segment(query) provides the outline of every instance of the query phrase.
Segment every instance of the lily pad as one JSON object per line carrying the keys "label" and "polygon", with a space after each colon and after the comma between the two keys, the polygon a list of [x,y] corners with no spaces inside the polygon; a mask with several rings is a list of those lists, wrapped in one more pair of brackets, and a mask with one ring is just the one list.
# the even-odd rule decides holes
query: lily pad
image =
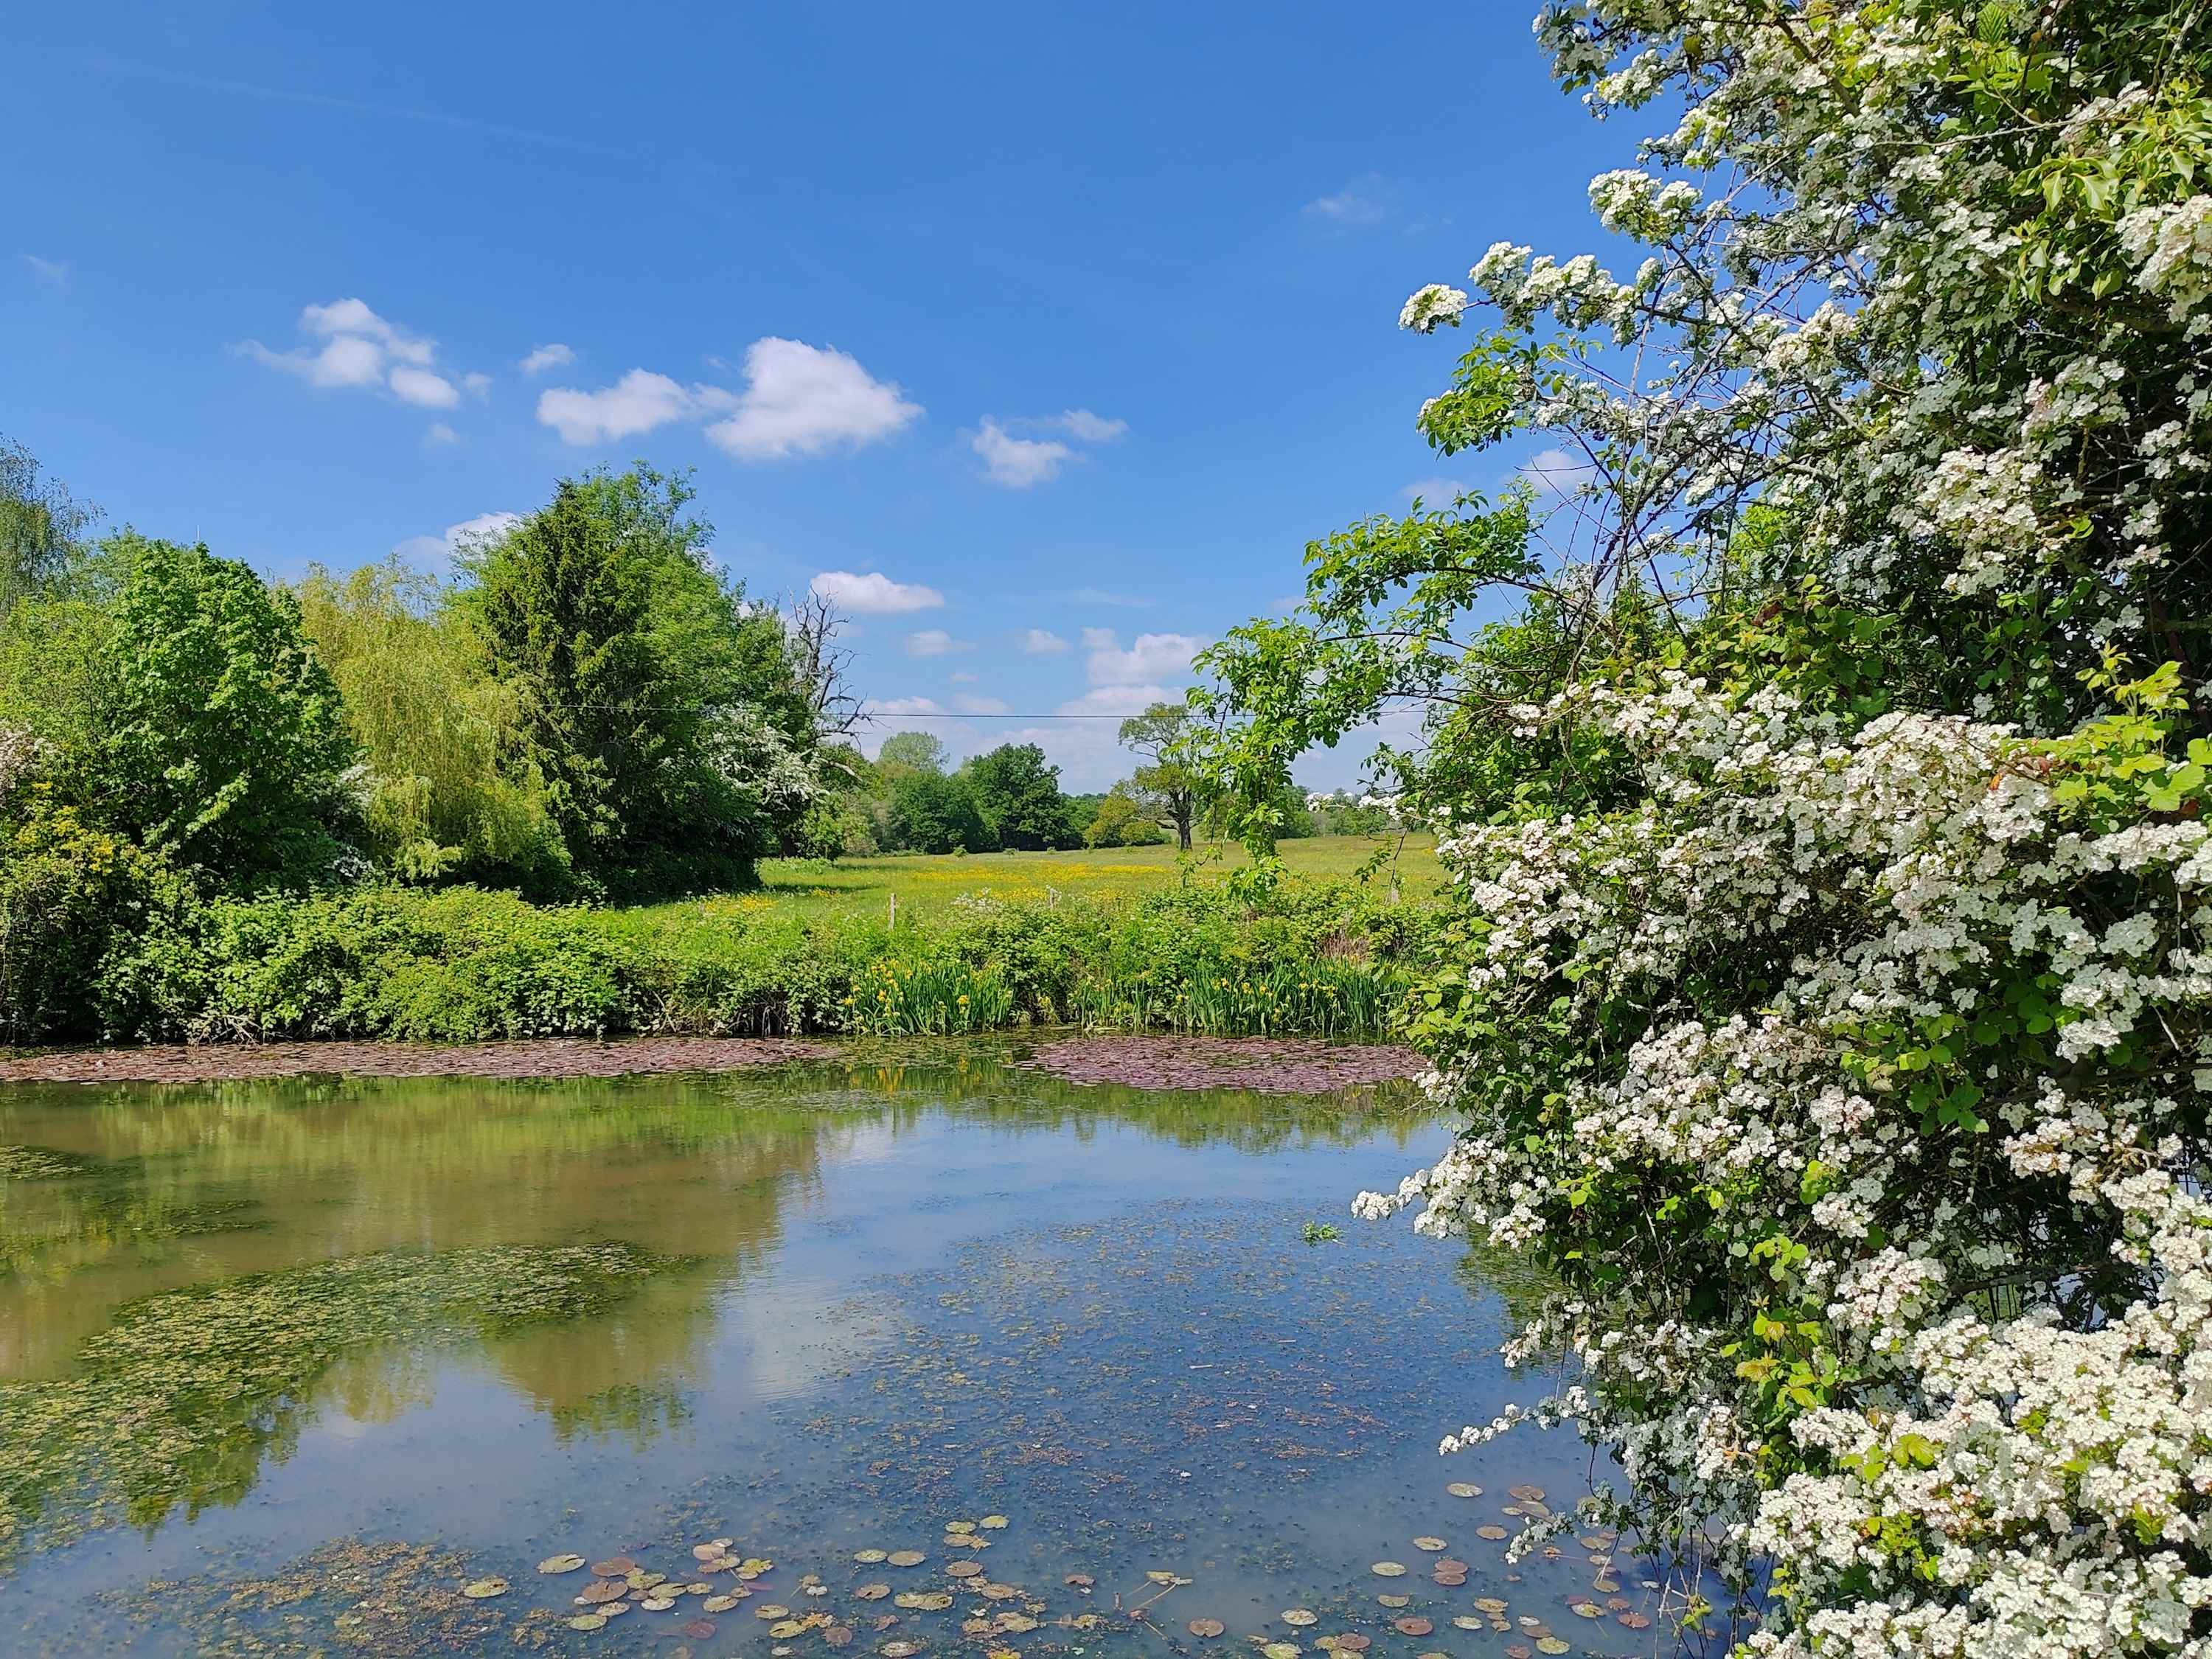
{"label": "lily pad", "polygon": [[876,1583],[860,1586],[854,1592],[858,1598],[867,1601],[875,1601],[882,1599],[890,1595],[890,1587],[884,1583]]}
{"label": "lily pad", "polygon": [[1370,1570],[1375,1575],[1388,1577],[1403,1577],[1407,1570],[1404,1565],[1395,1561],[1385,1560],[1373,1563]]}
{"label": "lily pad", "polygon": [[1528,1484],[1520,1484],[1509,1488],[1509,1494],[1517,1499],[1527,1501],[1540,1501],[1547,1497],[1546,1488]]}
{"label": "lily pad", "polygon": [[885,1559],[890,1565],[907,1569],[921,1564],[927,1559],[923,1552],[909,1549],[903,1549],[890,1553]]}
{"label": "lily pad", "polygon": [[755,1617],[765,1620],[775,1620],[789,1617],[790,1609],[787,1607],[773,1603],[767,1603],[755,1610]]}
{"label": "lily pad", "polygon": [[1466,1631],[1477,1631],[1486,1628],[1486,1621],[1473,1615],[1463,1614],[1454,1616],[1451,1622],[1457,1628]]}
{"label": "lily pad", "polygon": [[1493,1524],[1484,1524],[1476,1528],[1477,1535],[1489,1540],[1503,1540],[1509,1535],[1507,1528]]}
{"label": "lily pad", "polygon": [[538,1564],[537,1570],[539,1573],[552,1576],[573,1572],[585,1565],[585,1558],[576,1554],[560,1554],[548,1558]]}
{"label": "lily pad", "polygon": [[591,1570],[595,1575],[604,1577],[623,1577],[637,1569],[637,1563],[627,1557],[617,1556],[593,1564]]}
{"label": "lily pad", "polygon": [[740,1598],[732,1595],[724,1595],[710,1596],[701,1603],[702,1611],[708,1613],[719,1613],[726,1611],[736,1607]]}
{"label": "lily pad", "polygon": [[492,1577],[473,1581],[464,1586],[460,1593],[468,1599],[476,1600],[489,1599],[505,1595],[509,1588],[507,1581],[501,1577]]}
{"label": "lily pad", "polygon": [[645,1611],[661,1612],[667,1611],[676,1606],[676,1598],[665,1595],[653,1595],[644,1598],[639,1604]]}
{"label": "lily pad", "polygon": [[1413,1541],[1416,1548],[1427,1553],[1440,1553],[1447,1547],[1447,1541],[1443,1538],[1432,1536],[1415,1537]]}
{"label": "lily pad", "polygon": [[909,1659],[920,1651],[920,1645],[914,1642],[902,1639],[895,1639],[883,1644],[878,1650],[884,1656],[884,1659]]}
{"label": "lily pad", "polygon": [[804,1633],[808,1626],[800,1620],[786,1619],[770,1625],[769,1632],[771,1637],[779,1640],[788,1639]]}
{"label": "lily pad", "polygon": [[586,1586],[576,1597],[579,1601],[592,1604],[611,1603],[619,1600],[626,1594],[627,1587],[622,1581],[611,1579],[599,1579]]}
{"label": "lily pad", "polygon": [[976,1522],[966,1520],[947,1521],[944,1525],[945,1534],[951,1534],[972,1533],[976,1529]]}
{"label": "lily pad", "polygon": [[852,1559],[858,1563],[870,1565],[884,1562],[887,1559],[887,1552],[878,1548],[866,1548],[854,1553]]}
{"label": "lily pad", "polygon": [[1372,1646],[1371,1638],[1358,1633],[1343,1633],[1335,1638],[1337,1650],[1356,1653],[1364,1652]]}
{"label": "lily pad", "polygon": [[1297,1659],[1301,1651],[1299,1644],[1285,1641],[1277,1641],[1263,1644],[1260,1650],[1263,1659]]}
{"label": "lily pad", "polygon": [[823,1629],[822,1632],[823,1642],[833,1648],[842,1648],[850,1644],[854,1638],[854,1632],[848,1626],[833,1625]]}
{"label": "lily pad", "polygon": [[1649,1616],[1637,1611],[1626,1611],[1617,1614],[1617,1622],[1627,1629],[1640,1631],[1648,1628],[1652,1622]]}
{"label": "lily pad", "polygon": [[1224,1632],[1225,1627],[1221,1621],[1206,1616],[1189,1620],[1187,1628],[1192,1635],[1206,1639],[1217,1638]]}
{"label": "lily pad", "polygon": [[1578,1617],[1587,1620],[1595,1620],[1602,1616],[1604,1609],[1596,1603],[1587,1601],[1577,1601],[1571,1605],[1571,1610]]}
{"label": "lily pad", "polygon": [[1308,1627],[1318,1622],[1318,1615],[1311,1611],[1304,1608],[1294,1608],[1284,1611],[1280,1616],[1285,1623],[1294,1627]]}
{"label": "lily pad", "polygon": [[985,1570],[981,1564],[971,1560],[962,1560],[951,1563],[945,1570],[948,1576],[956,1578],[970,1578],[981,1576]]}
{"label": "lily pad", "polygon": [[1566,1641],[1555,1636],[1548,1636],[1537,1639],[1535,1645],[1539,1652],[1549,1656],[1565,1654],[1570,1651],[1571,1644]]}
{"label": "lily pad", "polygon": [[1095,1578],[1091,1575],[1078,1572],[1069,1574],[1065,1577],[1063,1582],[1065,1585],[1087,1590],[1095,1585]]}
{"label": "lily pad", "polygon": [[1434,1626],[1431,1620],[1417,1615],[1409,1615],[1395,1620],[1393,1626],[1402,1634],[1411,1637],[1422,1637],[1432,1633]]}
{"label": "lily pad", "polygon": [[1493,1615],[1504,1614],[1507,1610],[1509,1603],[1503,1599],[1489,1596],[1475,1598],[1474,1605],[1480,1609]]}
{"label": "lily pad", "polygon": [[565,1620],[566,1626],[571,1630],[580,1632],[592,1632],[603,1628],[608,1621],[605,1616],[596,1613],[580,1613],[570,1617]]}
{"label": "lily pad", "polygon": [[1007,1516],[994,1514],[983,1516],[978,1524],[984,1529],[996,1530],[1006,1528],[1010,1523]]}
{"label": "lily pad", "polygon": [[1445,1489],[1449,1495],[1460,1498],[1473,1498],[1482,1495],[1483,1488],[1476,1484],[1466,1482],[1455,1482],[1448,1485]]}
{"label": "lily pad", "polygon": [[1379,1604],[1387,1607],[1398,1608],[1411,1605],[1411,1595],[1385,1593],[1379,1595],[1376,1599]]}

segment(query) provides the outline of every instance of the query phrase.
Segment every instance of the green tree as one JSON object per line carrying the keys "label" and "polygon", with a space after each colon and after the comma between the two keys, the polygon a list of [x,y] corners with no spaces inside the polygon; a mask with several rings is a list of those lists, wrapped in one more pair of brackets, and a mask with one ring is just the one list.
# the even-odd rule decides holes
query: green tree
{"label": "green tree", "polygon": [[886,813],[887,846],[893,850],[934,854],[990,851],[994,843],[972,790],[963,779],[915,770],[900,778],[892,785]]}
{"label": "green tree", "polygon": [[1103,796],[1083,836],[1084,845],[1092,848],[1114,848],[1158,843],[1163,833],[1153,816],[1152,805],[1121,784]]}
{"label": "green tree", "polygon": [[951,759],[944,742],[935,735],[921,732],[898,732],[886,736],[878,750],[875,763],[879,776],[889,780],[915,773],[942,775],[946,771]]}
{"label": "green tree", "polygon": [[493,676],[515,687],[520,722],[546,782],[548,805],[577,870],[626,895],[746,884],[777,830],[774,815],[735,769],[717,763],[728,750],[725,726],[736,721],[745,751],[757,750],[763,722],[799,742],[808,721],[775,618],[754,612],[706,560],[712,527],[688,514],[689,484],[641,465],[618,475],[600,471],[560,482],[551,503],[513,529],[463,556],[470,586],[456,599],[475,629]]}
{"label": "green tree", "polygon": [[72,500],[66,489],[43,473],[36,459],[20,445],[0,436],[0,615],[63,575],[98,514],[94,509]]}
{"label": "green tree", "polygon": [[1186,751],[1190,732],[1190,711],[1186,705],[1164,702],[1152,705],[1142,714],[1122,721],[1118,729],[1119,741],[1144,761],[1131,781],[1136,799],[1144,803],[1159,823],[1174,831],[1180,851],[1190,850],[1194,824],[1203,805],[1200,777]]}
{"label": "green tree", "polygon": [[1006,744],[969,761],[962,770],[991,836],[1000,847],[1019,850],[1040,850],[1071,845],[1066,801],[1060,788],[1058,768],[1048,763],[1040,748],[1033,744]]}
{"label": "green tree", "polygon": [[411,879],[446,877],[557,889],[567,872],[567,854],[547,806],[546,789],[522,727],[518,685],[492,678],[476,641],[443,606],[442,586],[393,562],[361,568],[342,580],[317,567],[295,588],[305,629],[337,683],[368,769],[366,817],[371,848],[384,864]]}
{"label": "green tree", "polygon": [[204,546],[186,546],[125,534],[112,546],[127,567],[106,642],[106,704],[86,789],[88,810],[98,821],[123,828],[138,845],[182,865],[199,866],[228,886],[313,873],[326,864],[355,808],[344,779],[358,757],[337,687],[303,632],[298,605],[289,592],[271,589],[244,563],[214,557]]}

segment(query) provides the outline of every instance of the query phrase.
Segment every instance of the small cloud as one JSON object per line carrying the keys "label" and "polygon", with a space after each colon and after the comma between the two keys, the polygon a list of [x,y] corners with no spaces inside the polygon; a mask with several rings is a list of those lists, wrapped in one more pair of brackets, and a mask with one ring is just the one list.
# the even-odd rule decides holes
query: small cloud
{"label": "small cloud", "polygon": [[574,351],[565,343],[550,343],[535,347],[518,365],[520,371],[526,377],[532,377],[554,368],[568,366],[574,362]]}
{"label": "small cloud", "polygon": [[524,521],[521,515],[507,512],[489,512],[447,527],[442,535],[424,535],[408,538],[395,545],[392,551],[404,561],[419,567],[448,566],[461,550],[496,538]]}
{"label": "small cloud", "polygon": [[458,404],[461,395],[453,384],[436,373],[409,364],[392,368],[387,383],[392,392],[404,402],[427,408],[449,409]]}
{"label": "small cloud", "polygon": [[1297,611],[1304,603],[1303,596],[1291,595],[1279,598],[1271,602],[1269,608],[1271,612],[1277,615],[1288,616]]}
{"label": "small cloud", "polygon": [[954,708],[961,714],[971,715],[1003,715],[1011,712],[1008,704],[998,698],[982,696],[962,695],[953,698]]}
{"label": "small cloud", "polygon": [[1083,442],[1100,443],[1114,441],[1127,434],[1128,423],[1122,419],[1103,417],[1086,409],[1071,409],[1043,422]]}
{"label": "small cloud", "polygon": [[65,261],[53,260],[25,252],[20,257],[37,276],[58,289],[68,287],[71,266]]}
{"label": "small cloud", "polygon": [[1156,601],[1147,597],[1124,594],[1089,586],[1066,591],[1061,597],[1068,602],[1085,605],[1138,609],[1150,608]]}
{"label": "small cloud", "polygon": [[1025,653],[1035,655],[1059,654],[1068,650],[1068,641],[1048,630],[1033,628],[1027,630],[1023,640],[1022,648]]}
{"label": "small cloud", "polygon": [[434,445],[450,445],[459,442],[459,434],[449,425],[442,422],[433,423],[426,433],[426,441]]}
{"label": "small cloud", "polygon": [[687,389],[669,377],[635,368],[613,385],[593,392],[553,387],[541,393],[536,410],[539,423],[553,428],[566,443],[580,447],[633,436],[698,413],[705,387]]}
{"label": "small cloud", "polygon": [[461,385],[471,395],[481,398],[488,396],[492,383],[489,375],[478,372],[472,372],[461,376]]}
{"label": "small cloud", "polygon": [[915,631],[907,636],[908,654],[918,657],[935,657],[972,649],[972,642],[956,639],[944,629],[933,629]]}
{"label": "small cloud", "polygon": [[667,375],[635,368],[614,385],[595,392],[550,387],[538,399],[538,419],[559,432],[565,442],[582,446],[633,435],[678,421],[721,416],[705,428],[707,440],[737,459],[750,461],[817,454],[841,446],[859,447],[889,437],[923,415],[921,406],[906,400],[896,385],[875,380],[848,354],[788,339],[765,337],[749,346],[744,363],[750,384],[741,393],[708,385],[683,386]]}
{"label": "small cloud", "polygon": [[897,384],[874,380],[854,357],[832,349],[813,347],[795,340],[770,337],[756,341],[747,350],[744,368],[750,382],[728,418],[707,428],[708,440],[739,459],[754,460],[817,454],[840,446],[859,447],[891,436],[923,416],[922,406],[907,400]]}
{"label": "small cloud", "polygon": [[1056,712],[1070,715],[1135,715],[1160,702],[1181,702],[1182,695],[1158,684],[1115,684],[1095,687],[1076,698],[1060,704]]}
{"label": "small cloud", "polygon": [[862,574],[841,570],[819,573],[810,582],[810,591],[818,597],[827,599],[848,612],[864,615],[901,614],[940,607],[945,603],[940,592],[926,586],[898,582],[878,572]]}
{"label": "small cloud", "polygon": [[1145,685],[1187,675],[1194,658],[1211,642],[1203,637],[1172,633],[1139,634],[1127,648],[1120,647],[1116,633],[1112,629],[1089,628],[1083,630],[1087,676],[1093,687]]}
{"label": "small cloud", "polygon": [[1416,480],[1403,488],[1401,493],[1408,501],[1419,500],[1428,508],[1447,507],[1470,487],[1460,480],[1441,477],[1431,477]]}
{"label": "small cloud", "polygon": [[984,461],[988,476],[993,483],[1010,489],[1026,489],[1053,478],[1074,453],[1068,445],[1057,440],[1022,438],[1012,435],[995,420],[986,416],[977,431],[969,436],[969,447]]}
{"label": "small cloud", "polygon": [[1562,496],[1571,494],[1596,479],[1596,471],[1585,459],[1557,447],[1542,450],[1522,465],[1517,474],[1543,493]]}
{"label": "small cloud", "polygon": [[898,718],[942,714],[946,712],[940,704],[925,696],[888,699],[866,699],[861,705],[860,713],[864,718]]}
{"label": "small cloud", "polygon": [[[304,307],[299,319],[300,331],[323,343],[277,352],[252,339],[238,349],[254,361],[298,378],[318,388],[380,387],[399,400],[419,408],[449,409],[458,404],[461,393],[447,373],[439,372],[435,343],[388,320],[356,297]],[[480,396],[489,386],[489,377],[471,373],[461,377],[461,384]]]}
{"label": "small cloud", "polygon": [[973,684],[978,679],[978,676],[971,672],[963,671],[951,673],[947,678],[952,684]]}
{"label": "small cloud", "polygon": [[1370,172],[1352,180],[1338,191],[1308,201],[1302,211],[1308,221],[1334,231],[1342,232],[1378,225],[1396,215],[1399,194],[1397,188],[1378,174]]}

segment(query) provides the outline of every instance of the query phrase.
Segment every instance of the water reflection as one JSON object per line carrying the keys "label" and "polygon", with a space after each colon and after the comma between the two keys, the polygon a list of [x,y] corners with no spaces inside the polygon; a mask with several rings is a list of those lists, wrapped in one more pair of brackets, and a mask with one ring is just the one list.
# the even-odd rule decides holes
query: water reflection
{"label": "water reflection", "polygon": [[[692,1542],[723,1534],[843,1586],[854,1550],[931,1544],[948,1516],[1013,1515],[988,1562],[993,1578],[1055,1588],[1075,1568],[1110,1586],[1167,1568],[1197,1578],[1207,1613],[1250,1632],[1294,1604],[1371,1623],[1378,1608],[1368,1565],[1433,1533],[1477,1565],[1470,1595],[1587,1595],[1590,1570],[1578,1553],[1511,1570],[1443,1484],[1459,1476],[1500,1494],[1517,1479],[1571,1491],[1585,1465],[1571,1442],[1534,1439],[1439,1466],[1437,1432],[1528,1392],[1498,1370],[1497,1272],[1395,1230],[1346,1227],[1343,1241],[1309,1249],[1300,1226],[1439,1149],[1448,1131],[1406,1092],[1337,1103],[1066,1085],[975,1049],[730,1077],[521,1085],[454,1079],[0,1091],[0,1144],[30,1149],[0,1164],[0,1366],[16,1389],[77,1379],[72,1358],[190,1295],[196,1341],[255,1310],[204,1288],[255,1285],[294,1314],[285,1286],[313,1285],[304,1357],[276,1398],[223,1397],[208,1468],[173,1467],[140,1489],[186,1480],[191,1523],[106,1534],[14,1562],[25,1650],[82,1651],[94,1590],[207,1573],[209,1606],[230,1607],[228,1574],[260,1575],[347,1539],[394,1540],[515,1582],[507,1623],[569,1611],[533,1564],[555,1552],[665,1551],[679,1567]],[[519,1282],[554,1273],[551,1251],[617,1244],[682,1261],[541,1319]],[[116,1651],[173,1652],[213,1640],[167,1595],[119,1609],[100,1638]],[[338,1340],[352,1317],[329,1268],[387,1261],[424,1264],[372,1309],[385,1340]],[[306,1651],[331,1635],[315,1589],[237,1641]]]}

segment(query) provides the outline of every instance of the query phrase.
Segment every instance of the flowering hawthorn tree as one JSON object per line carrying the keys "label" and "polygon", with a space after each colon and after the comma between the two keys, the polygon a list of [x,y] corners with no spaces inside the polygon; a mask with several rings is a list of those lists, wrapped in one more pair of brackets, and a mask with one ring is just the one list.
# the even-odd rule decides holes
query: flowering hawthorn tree
{"label": "flowering hawthorn tree", "polygon": [[[2212,953],[2211,730],[2203,701],[2212,441],[2212,6],[2195,0],[1580,0],[1547,6],[1536,30],[1562,81],[1603,114],[1663,106],[1674,122],[1590,189],[1600,221],[1640,251],[1629,275],[1498,243],[1458,287],[1427,286],[1406,302],[1405,327],[1486,326],[1419,425],[1446,452],[1536,433],[1577,459],[1553,506],[1532,490],[1359,525],[1314,547],[1304,611],[1241,629],[1212,654],[1208,714],[1226,760],[1336,740],[1401,697],[1430,710],[1425,750],[1382,757],[1413,810],[1438,823],[1461,908],[1456,956],[1414,1017],[1437,1096],[1467,1109],[1467,1127],[1442,1162],[1354,1207],[1539,1255],[1561,1287],[1516,1347],[1569,1352],[1577,1374],[1550,1407],[1620,1457],[1615,1515],[1681,1545],[1717,1535],[1721,1570],[1770,1594],[1739,1646],[1762,1656],[2212,1654]],[[1510,622],[1471,623],[1501,587],[1527,596]],[[1505,1419],[1448,1436],[1447,1452],[1510,1426]]]}

